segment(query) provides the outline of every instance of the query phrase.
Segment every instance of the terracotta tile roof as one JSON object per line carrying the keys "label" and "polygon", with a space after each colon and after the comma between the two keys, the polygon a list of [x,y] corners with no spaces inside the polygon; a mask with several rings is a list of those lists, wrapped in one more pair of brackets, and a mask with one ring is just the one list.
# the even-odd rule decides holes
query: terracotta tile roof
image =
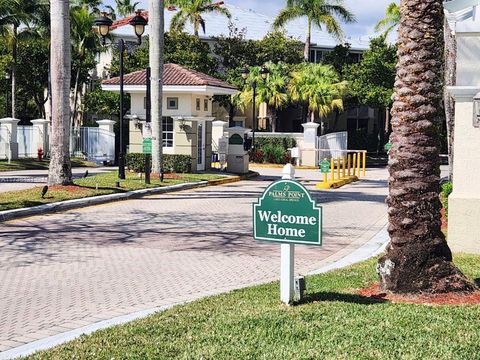
{"label": "terracotta tile roof", "polygon": [[[179,65],[170,63],[164,65],[164,70],[163,79],[164,85],[191,86],[210,86],[231,89],[238,89],[234,86],[223,81],[208,75],[194,70],[187,69]],[[146,85],[146,71],[144,70],[133,72],[124,76],[124,85]],[[106,79],[101,83],[105,85],[119,85],[120,81],[119,77],[114,77],[116,78]]]}

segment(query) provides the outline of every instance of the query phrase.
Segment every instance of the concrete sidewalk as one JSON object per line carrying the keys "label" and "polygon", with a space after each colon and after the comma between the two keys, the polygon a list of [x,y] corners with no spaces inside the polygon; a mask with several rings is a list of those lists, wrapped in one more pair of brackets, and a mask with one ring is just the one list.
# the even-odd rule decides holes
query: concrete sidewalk
{"label": "concrete sidewalk", "polygon": [[[114,203],[3,223],[0,231],[0,352],[53,336],[62,338],[61,334],[119,317],[128,318],[129,314],[140,313],[216,293],[255,284],[279,280],[279,245],[255,242],[252,238],[252,204],[271,181],[281,177],[281,169],[262,169],[256,169],[263,175],[253,180]],[[305,274],[347,257],[360,249],[386,226],[386,208],[384,201],[387,191],[387,170],[375,169],[368,172],[366,179],[337,190],[317,191],[314,186],[319,177],[318,171],[298,170],[297,175],[324,209],[324,244],[323,248],[302,246],[296,246],[296,272]]]}

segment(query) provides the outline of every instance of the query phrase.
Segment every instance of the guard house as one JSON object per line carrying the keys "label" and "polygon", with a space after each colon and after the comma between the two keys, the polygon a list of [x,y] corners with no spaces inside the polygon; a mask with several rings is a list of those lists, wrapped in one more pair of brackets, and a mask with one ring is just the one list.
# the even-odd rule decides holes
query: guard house
{"label": "guard house", "polygon": [[[207,170],[210,169],[212,148],[212,123],[215,119],[212,115],[212,100],[214,95],[231,95],[237,92],[236,87],[225,82],[200,72],[187,69],[177,64],[165,64],[163,75],[163,154],[189,155],[192,159],[192,172]],[[129,117],[129,153],[142,153],[143,134],[142,133],[146,118],[146,70],[131,73],[124,76],[124,91],[131,95],[131,108]],[[120,83],[119,76],[102,81],[102,90],[120,92]]]}
{"label": "guard house", "polygon": [[444,3],[446,15],[457,42],[457,68],[456,85],[448,88],[455,101],[454,159],[453,178],[453,191],[449,198],[448,242],[453,251],[480,253],[480,111],[480,73],[479,69],[480,47],[480,0],[452,0]]}

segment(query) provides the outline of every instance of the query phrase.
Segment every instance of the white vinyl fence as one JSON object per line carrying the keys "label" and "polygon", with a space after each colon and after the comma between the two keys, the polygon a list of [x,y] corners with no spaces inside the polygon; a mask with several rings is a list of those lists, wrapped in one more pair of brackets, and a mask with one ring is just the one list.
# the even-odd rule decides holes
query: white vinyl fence
{"label": "white vinyl fence", "polygon": [[17,129],[18,157],[23,158],[32,158],[37,156],[37,150],[35,144],[34,144],[36,136],[35,131],[38,131],[38,127],[36,130],[33,126],[18,126]]}

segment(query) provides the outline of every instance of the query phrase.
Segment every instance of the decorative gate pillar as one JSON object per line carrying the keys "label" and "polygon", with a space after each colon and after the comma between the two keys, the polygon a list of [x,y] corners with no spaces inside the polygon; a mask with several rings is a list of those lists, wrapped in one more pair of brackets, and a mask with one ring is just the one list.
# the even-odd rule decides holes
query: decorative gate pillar
{"label": "decorative gate pillar", "polygon": [[448,216],[448,244],[454,252],[464,252],[480,254],[480,154],[480,127],[476,127],[474,119],[479,114],[475,114],[473,98],[480,92],[480,87],[468,86],[458,86],[449,88],[455,99],[454,159],[453,178],[454,182],[453,191],[449,197]]}
{"label": "decorative gate pillar", "polygon": [[105,119],[104,120],[100,120],[96,121],[99,126],[100,129],[113,133],[114,132],[114,128],[115,120]]}
{"label": "decorative gate pillar", "polygon": [[18,151],[17,130],[17,126],[20,119],[10,118],[4,118],[0,120],[0,130],[2,133],[2,138],[5,137],[6,142],[0,143],[0,152],[6,159],[10,160],[14,160],[18,159]]}
{"label": "decorative gate pillar", "polygon": [[318,166],[317,151],[316,147],[317,137],[317,130],[320,124],[313,122],[308,122],[301,125],[304,127],[304,136],[303,141],[301,145],[301,161],[302,165],[307,166]]}
{"label": "decorative gate pillar", "polygon": [[48,132],[48,128],[50,121],[45,119],[36,119],[30,121],[33,125],[33,136],[34,136],[33,140],[35,148],[34,150],[42,149],[44,154],[49,153]]}

